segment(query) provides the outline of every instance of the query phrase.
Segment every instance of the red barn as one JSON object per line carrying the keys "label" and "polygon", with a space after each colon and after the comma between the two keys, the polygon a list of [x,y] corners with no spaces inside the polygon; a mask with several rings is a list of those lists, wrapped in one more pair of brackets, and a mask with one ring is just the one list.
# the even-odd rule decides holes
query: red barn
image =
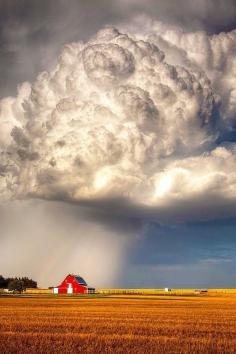
{"label": "red barn", "polygon": [[88,287],[87,283],[85,281],[81,276],[72,274],[69,274],[62,282],[61,284],[53,289],[54,294],[81,294],[94,293],[96,289]]}

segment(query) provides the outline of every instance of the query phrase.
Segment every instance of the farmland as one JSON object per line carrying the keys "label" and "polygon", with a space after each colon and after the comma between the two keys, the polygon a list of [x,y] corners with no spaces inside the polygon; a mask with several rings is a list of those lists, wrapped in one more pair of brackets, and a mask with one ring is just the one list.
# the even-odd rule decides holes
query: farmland
{"label": "farmland", "polygon": [[193,297],[177,296],[156,296],[144,297],[140,296],[100,297],[55,297],[51,296],[21,297],[0,297],[0,353],[7,353],[106,353],[200,353],[236,353],[236,298],[234,294],[230,296],[197,296]]}

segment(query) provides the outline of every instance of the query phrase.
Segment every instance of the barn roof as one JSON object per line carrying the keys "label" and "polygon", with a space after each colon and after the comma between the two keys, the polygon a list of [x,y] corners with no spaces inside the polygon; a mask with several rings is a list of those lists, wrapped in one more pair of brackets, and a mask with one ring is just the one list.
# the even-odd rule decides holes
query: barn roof
{"label": "barn roof", "polygon": [[76,275],[72,274],[72,275],[76,280],[79,285],[82,285],[87,286],[87,284],[83,278],[79,275]]}

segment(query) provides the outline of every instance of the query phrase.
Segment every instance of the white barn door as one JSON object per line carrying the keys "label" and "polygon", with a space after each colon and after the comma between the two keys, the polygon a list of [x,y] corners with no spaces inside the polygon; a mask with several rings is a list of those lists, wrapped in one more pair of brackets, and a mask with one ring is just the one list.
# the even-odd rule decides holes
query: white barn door
{"label": "white barn door", "polygon": [[68,294],[72,294],[73,293],[73,289],[71,283],[69,283],[68,286],[67,292]]}

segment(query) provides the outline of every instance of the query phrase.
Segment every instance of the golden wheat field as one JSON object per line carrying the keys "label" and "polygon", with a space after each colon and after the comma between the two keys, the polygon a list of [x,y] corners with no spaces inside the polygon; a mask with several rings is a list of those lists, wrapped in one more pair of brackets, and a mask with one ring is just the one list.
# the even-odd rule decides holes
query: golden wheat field
{"label": "golden wheat field", "polygon": [[158,297],[144,298],[140,297],[110,298],[62,298],[46,297],[24,298],[20,297],[12,298],[0,298],[0,353],[43,353],[136,353],[197,353],[201,354],[212,353],[236,353],[236,297],[177,297]]}

